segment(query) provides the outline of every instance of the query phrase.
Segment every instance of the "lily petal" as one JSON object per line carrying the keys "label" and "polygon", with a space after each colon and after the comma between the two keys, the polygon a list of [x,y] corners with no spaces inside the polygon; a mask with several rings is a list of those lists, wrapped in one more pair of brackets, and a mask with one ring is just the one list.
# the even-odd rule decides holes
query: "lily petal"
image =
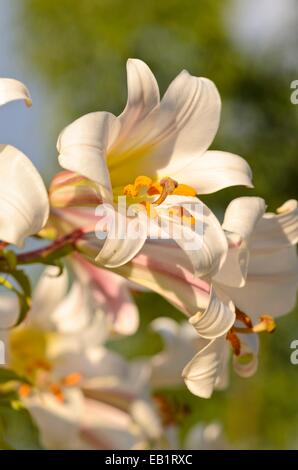
{"label": "lily petal", "polygon": [[41,433],[41,439],[44,446],[49,449],[56,449],[71,448],[71,446],[76,446],[79,429],[79,424],[84,415],[84,404],[83,397],[80,391],[76,389],[68,389],[66,392],[66,398],[65,403],[61,403],[50,393],[35,394],[32,398],[26,399],[26,405],[31,413],[39,428]]}
{"label": "lily petal", "polygon": [[118,212],[114,220],[114,225],[111,230],[108,231],[104,244],[102,248],[96,257],[95,260],[98,264],[110,268],[115,268],[125,264],[131,260],[142,248],[147,238],[147,218],[145,214],[140,212],[133,217],[132,218],[124,216]]}
{"label": "lily petal", "polygon": [[159,105],[142,121],[132,129],[122,148],[112,148],[109,157],[109,163],[113,188],[127,184],[127,176],[132,180],[141,174],[159,178],[175,174],[189,162],[203,154],[209,147],[218,129],[221,103],[218,92],[214,84],[210,80],[191,76],[187,71],[182,71],[170,85]]}
{"label": "lily petal", "polygon": [[253,241],[255,247],[259,249],[263,247],[270,248],[279,248],[282,246],[298,244],[298,204],[297,200],[288,200],[277,210],[277,214],[271,213],[266,213],[263,218],[259,220]]}
{"label": "lily petal", "polygon": [[154,331],[160,334],[164,341],[164,350],[153,356],[151,361],[152,369],[151,383],[156,387],[165,387],[178,385],[182,382],[181,374],[182,370],[185,365],[195,354],[197,350],[198,337],[195,330],[186,322],[179,324],[175,321],[169,318],[161,317],[154,320],[151,325]]}
{"label": "lily petal", "polygon": [[24,84],[17,80],[8,78],[0,78],[0,106],[12,101],[17,100],[24,100],[26,105],[29,107],[33,104],[28,90]]}
{"label": "lily petal", "polygon": [[229,248],[224,262],[220,269],[213,277],[213,281],[220,284],[225,285],[236,287],[241,287],[245,285],[249,261],[249,250],[246,242],[241,239],[237,234],[231,234],[227,232],[226,234],[229,245]]}
{"label": "lily petal", "polygon": [[99,268],[86,261],[83,257],[77,254],[73,259],[72,265],[74,266],[75,272],[81,281],[90,285],[94,285],[92,292],[98,305],[100,305],[105,313],[110,319],[112,323],[114,332],[124,335],[130,335],[135,333],[139,325],[139,315],[138,310],[129,290],[128,282],[120,276],[110,271]]}
{"label": "lily petal", "polygon": [[200,336],[204,338],[211,339],[224,335],[231,328],[235,321],[235,316],[234,307],[231,301],[228,305],[220,301],[217,296],[214,289],[212,289],[208,306],[204,311],[199,311],[194,315],[189,318],[189,321],[194,327]]}
{"label": "lily petal", "polygon": [[148,240],[143,247],[141,252],[127,264],[117,268],[114,270],[124,277],[135,283],[152,290],[161,295],[182,312],[188,316],[194,315],[200,308],[205,309],[209,304],[210,287],[208,283],[194,276],[193,269],[190,259],[175,243],[168,240]]}
{"label": "lily petal", "polygon": [[187,387],[193,394],[203,398],[210,398],[213,392],[217,379],[220,374],[223,362],[222,357],[226,341],[225,337],[220,337],[210,341],[201,338],[200,343],[199,351],[195,356],[185,367],[182,374]]}
{"label": "lily petal", "polygon": [[41,177],[36,169],[29,159],[19,150],[9,145],[0,145],[0,173],[1,177],[0,212],[0,239],[9,243],[12,243],[20,247],[23,245],[25,238],[40,231],[47,221],[49,212],[49,205],[47,192]]}
{"label": "lily petal", "polygon": [[0,339],[3,340],[4,336],[6,339],[7,333],[5,330],[10,328],[14,326],[18,319],[19,315],[19,307],[18,300],[16,296],[2,295],[0,297]]}
{"label": "lily petal", "polygon": [[233,200],[229,205],[226,211],[222,227],[226,231],[226,235],[229,245],[229,249],[225,260],[221,268],[214,277],[214,281],[218,282],[222,284],[234,287],[242,287],[245,283],[248,268],[249,258],[249,241],[258,222],[264,213],[266,206],[263,199],[256,197],[242,197]]}
{"label": "lily petal", "polygon": [[282,211],[279,215],[266,214],[260,219],[256,226],[250,242],[250,259],[245,287],[239,289],[231,288],[225,288],[237,306],[248,315],[257,316],[265,313],[270,315],[277,316],[287,313],[295,306],[298,284],[298,262],[296,248],[293,244],[297,240],[298,230],[297,201],[288,201],[283,207]]}
{"label": "lily petal", "polygon": [[[190,258],[194,267],[195,273],[198,277],[210,279],[215,273],[219,271],[224,262],[228,249],[226,237],[217,218],[207,206],[195,197],[168,196],[166,200],[160,207],[156,209],[161,221],[174,221],[168,228],[177,244],[185,251]],[[176,207],[181,208],[193,217],[194,222],[194,228],[189,224],[184,224],[180,217],[177,224],[174,219],[169,216],[169,210]]]}
{"label": "lily petal", "polygon": [[242,157],[228,152],[218,151],[207,151],[202,155],[198,155],[198,158],[194,158],[184,167],[176,173],[171,173],[171,176],[176,177],[180,181],[196,189],[198,194],[210,194],[225,188],[238,185],[249,187],[253,187],[252,180],[252,172],[247,162]]}
{"label": "lily petal", "polygon": [[52,321],[55,325],[55,329],[60,332],[66,334],[78,334],[88,327],[90,324],[93,312],[91,308],[91,303],[89,300],[89,294],[82,284],[75,280],[72,285],[70,291],[58,305],[52,313],[51,317]]}
{"label": "lily petal", "polygon": [[44,328],[49,328],[52,323],[51,317],[54,311],[63,300],[66,295],[68,287],[68,277],[66,269],[58,277],[59,269],[53,266],[50,266],[45,269],[40,279],[35,288],[32,301],[32,306],[30,310],[30,322],[38,325]]}
{"label": "lily petal", "polygon": [[266,209],[265,201],[261,198],[257,197],[241,197],[233,200],[229,205],[226,210],[222,228],[228,232],[239,234],[243,240],[248,240],[254,231],[256,224],[263,215]]}
{"label": "lily petal", "polygon": [[245,378],[250,377],[255,374],[258,367],[259,338],[257,334],[239,334],[238,337],[240,341],[241,346],[240,351],[240,355],[238,356],[233,355],[233,366],[236,373],[240,376]]}
{"label": "lily petal", "polygon": [[61,133],[58,139],[57,146],[59,153],[59,162],[62,167],[80,174],[98,183],[102,197],[107,200],[112,200],[112,191],[109,173],[106,162],[106,154],[107,148],[115,139],[120,129],[120,123],[113,114],[105,112],[94,112],[81,117],[66,127]]}
{"label": "lily petal", "polygon": [[127,79],[128,95],[126,107],[122,113],[118,118],[121,124],[121,130],[117,138],[117,145],[119,145],[122,139],[124,139],[135,124],[146,117],[152,109],[153,109],[158,105],[160,100],[158,84],[153,74],[147,65],[142,61],[138,59],[129,59],[127,62]]}
{"label": "lily petal", "polygon": [[252,246],[250,250],[250,260],[246,279],[246,283],[242,288],[225,287],[225,291],[229,294],[235,304],[238,308],[254,318],[264,314],[275,316],[285,315],[295,307],[298,287],[298,264],[296,247],[290,246],[279,250],[265,251],[254,250]]}

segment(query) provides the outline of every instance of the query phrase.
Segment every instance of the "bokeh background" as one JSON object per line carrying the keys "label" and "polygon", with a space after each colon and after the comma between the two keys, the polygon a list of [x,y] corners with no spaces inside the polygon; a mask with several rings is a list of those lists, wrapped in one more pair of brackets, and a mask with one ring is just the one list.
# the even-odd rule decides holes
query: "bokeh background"
{"label": "bokeh background", "polygon": [[[146,61],[156,75],[162,92],[183,67],[195,75],[206,76],[216,83],[223,101],[221,127],[212,148],[231,151],[245,157],[253,169],[255,189],[235,188],[204,197],[204,201],[219,214],[233,197],[244,195],[258,195],[265,198],[270,210],[274,210],[288,198],[297,198],[298,165],[297,160],[297,140],[298,106],[291,103],[291,81],[298,79],[298,0],[151,0],[0,0],[0,76],[15,77],[25,82],[31,90],[34,107],[28,111],[16,102],[0,110],[0,140],[17,146],[30,156],[48,183],[58,167],[55,146],[58,132],[72,120],[85,113],[98,110],[108,110],[117,114],[122,110],[126,99],[126,80],[125,63],[128,57],[136,57]],[[298,448],[298,367],[290,363],[290,343],[298,337],[298,310],[279,320],[276,332],[262,338],[259,372],[253,379],[238,379],[232,373],[229,391],[215,393],[211,400],[195,398],[183,387],[173,391],[164,391],[173,405],[180,409],[188,404],[188,412],[181,416],[181,437],[195,421],[221,421],[226,438],[232,448]],[[130,358],[152,354],[161,348],[160,340],[146,327],[155,316],[168,315],[181,321],[183,316],[154,294],[140,294],[136,296],[142,318],[141,330],[133,337],[114,342],[111,346]]]}

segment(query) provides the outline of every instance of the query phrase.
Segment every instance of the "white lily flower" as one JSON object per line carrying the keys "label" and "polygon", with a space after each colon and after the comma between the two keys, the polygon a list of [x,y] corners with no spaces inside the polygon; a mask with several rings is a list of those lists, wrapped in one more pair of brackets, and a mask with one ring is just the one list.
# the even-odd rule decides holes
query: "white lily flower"
{"label": "white lily flower", "polygon": [[[165,209],[177,208],[181,210],[181,196],[186,204],[197,203],[196,194],[205,194],[216,191],[228,186],[239,185],[251,186],[251,171],[245,160],[238,156],[223,152],[207,151],[217,131],[220,114],[220,97],[214,84],[206,78],[193,77],[184,71],[172,82],[160,102],[157,82],[151,71],[144,62],[131,58],[127,64],[128,98],[126,106],[122,114],[116,117],[106,112],[97,112],[88,114],[78,119],[64,129],[58,139],[59,162],[63,168],[77,173],[96,183],[103,202],[115,202],[119,195],[125,195],[129,204],[143,204],[149,212],[152,208],[162,219]],[[147,232],[137,247],[134,240],[126,240],[125,256],[111,260],[98,255],[97,261],[110,267],[116,267],[130,260],[143,245]],[[194,265],[200,269],[199,261],[194,258]],[[68,190],[64,195],[68,199],[70,195]]]}
{"label": "white lily flower", "polygon": [[265,205],[263,199],[251,197],[252,198],[238,198],[231,202],[226,212],[223,227],[226,231],[230,248],[222,269],[213,279],[212,285],[220,300],[226,304],[232,300],[236,308],[236,323],[227,335],[205,342],[183,371],[188,388],[198,396],[209,397],[214,388],[227,383],[228,340],[231,344],[234,352],[233,361],[235,371],[244,378],[254,374],[257,368],[259,343],[257,333],[263,331],[271,331],[275,328],[273,318],[287,313],[295,307],[298,284],[298,262],[296,248],[298,237],[298,216],[297,201],[289,200],[279,209],[277,214],[265,213]]}
{"label": "white lily flower", "polygon": [[[0,145],[0,168],[1,190],[0,199],[0,240],[14,244],[20,247],[24,245],[24,240],[29,236],[38,232],[45,224],[48,218],[49,210],[49,205],[47,193],[43,182],[37,170],[28,158],[20,151],[14,147],[9,145]],[[31,106],[31,99],[28,90],[21,82],[12,79],[0,78],[0,106],[11,101],[20,99],[24,100],[27,106]]]}

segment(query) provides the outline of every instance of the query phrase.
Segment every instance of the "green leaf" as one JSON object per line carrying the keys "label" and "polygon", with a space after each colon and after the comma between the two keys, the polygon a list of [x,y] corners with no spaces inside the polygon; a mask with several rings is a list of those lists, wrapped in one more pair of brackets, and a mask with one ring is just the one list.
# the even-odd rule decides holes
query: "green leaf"
{"label": "green leaf", "polygon": [[3,384],[12,381],[16,381],[29,384],[30,386],[31,382],[28,379],[22,376],[21,376],[15,372],[13,370],[1,367],[0,370],[0,384]]}
{"label": "green leaf", "polygon": [[10,274],[17,282],[22,289],[23,293],[28,297],[31,297],[32,292],[31,288],[31,284],[29,279],[25,272],[22,270],[15,270],[10,273]]}
{"label": "green leaf", "polygon": [[14,270],[8,274],[15,279],[21,289],[16,288],[6,277],[0,277],[0,283],[2,285],[16,294],[19,302],[19,314],[18,318],[16,322],[13,326],[14,327],[18,325],[25,319],[28,312],[31,306],[31,286],[30,281],[28,277],[23,270]]}
{"label": "green leaf", "polygon": [[56,276],[54,277],[58,277],[63,273],[64,269],[64,265],[61,259],[51,259],[49,256],[42,261],[42,265],[43,264],[51,266],[54,266],[58,268],[59,270]]}
{"label": "green leaf", "polygon": [[1,254],[6,260],[9,268],[11,271],[15,270],[17,265],[17,257],[15,252],[11,250],[3,250]]}
{"label": "green leaf", "polygon": [[37,427],[31,417],[28,411],[19,400],[17,394],[0,395],[0,449],[17,450],[38,450],[42,449],[39,437],[39,432]]}

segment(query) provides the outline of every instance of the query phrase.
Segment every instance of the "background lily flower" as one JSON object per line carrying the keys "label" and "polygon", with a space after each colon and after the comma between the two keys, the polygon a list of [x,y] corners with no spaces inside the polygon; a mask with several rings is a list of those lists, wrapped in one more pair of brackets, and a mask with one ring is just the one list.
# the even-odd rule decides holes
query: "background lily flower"
{"label": "background lily flower", "polygon": [[[49,205],[47,192],[41,177],[36,169],[29,159],[20,151],[14,147],[9,145],[0,145],[0,170],[1,190],[0,199],[0,240],[20,246],[22,246],[26,237],[36,233],[44,226],[47,220],[49,212]],[[31,100],[28,89],[20,82],[16,80],[4,78],[0,78],[0,105],[16,100],[24,100],[27,106],[31,106]]]}
{"label": "background lily flower", "polygon": [[226,231],[230,246],[226,261],[222,269],[213,279],[213,286],[218,296],[224,304],[232,300],[236,308],[236,323],[228,335],[205,343],[183,371],[189,389],[200,396],[209,397],[215,387],[226,381],[229,341],[234,352],[233,361],[235,371],[241,376],[246,377],[253,375],[257,369],[259,344],[257,333],[261,331],[271,331],[275,328],[272,318],[288,313],[295,305],[298,285],[298,261],[296,247],[298,236],[298,220],[297,201],[289,200],[279,209],[277,214],[265,213],[265,205],[263,199],[253,198],[238,198],[231,202],[226,211],[223,227]]}
{"label": "background lily flower", "polygon": [[[104,344],[109,335],[109,327],[105,316],[101,310],[94,310],[93,298],[89,297],[87,286],[75,282],[68,293],[64,292],[68,283],[66,273],[56,278],[57,268],[48,268],[38,284],[32,308],[25,323],[5,334],[9,352],[7,360],[9,366],[32,382],[32,387],[25,384],[20,386],[19,393],[40,428],[42,441],[47,448],[78,448],[87,449],[98,448],[111,449],[118,448],[147,447],[160,437],[162,430],[155,405],[151,400],[146,382],[148,373],[144,364],[129,364],[117,354],[107,349]],[[10,303],[10,316],[8,305],[6,318],[13,325],[15,298],[6,299],[6,304]],[[41,302],[48,307],[40,311]]]}

